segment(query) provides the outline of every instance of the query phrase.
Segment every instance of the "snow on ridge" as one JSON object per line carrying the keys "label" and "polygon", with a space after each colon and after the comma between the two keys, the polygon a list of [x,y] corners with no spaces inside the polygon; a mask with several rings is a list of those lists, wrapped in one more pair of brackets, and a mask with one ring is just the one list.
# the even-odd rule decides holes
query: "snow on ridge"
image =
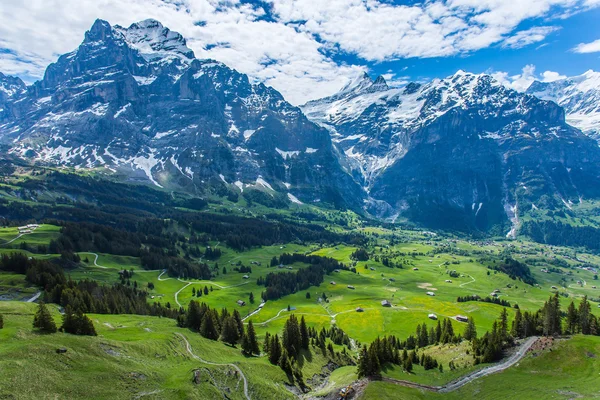
{"label": "snow on ridge", "polygon": [[127,103],[126,105],[122,107],[116,112],[115,113],[113,117],[114,118],[116,119],[117,118],[128,109],[131,105],[131,103]]}
{"label": "snow on ridge", "polygon": [[296,197],[290,193],[287,193],[287,196],[289,200],[293,203],[300,205],[301,205],[305,204],[303,203]]}
{"label": "snow on ridge", "polygon": [[274,149],[279,153],[284,160],[288,160],[287,159],[300,154],[300,151],[285,151],[281,150],[278,148]]}
{"label": "snow on ridge", "polygon": [[259,185],[260,185],[271,190],[271,191],[275,191],[271,185],[260,176],[256,179],[256,184]]}

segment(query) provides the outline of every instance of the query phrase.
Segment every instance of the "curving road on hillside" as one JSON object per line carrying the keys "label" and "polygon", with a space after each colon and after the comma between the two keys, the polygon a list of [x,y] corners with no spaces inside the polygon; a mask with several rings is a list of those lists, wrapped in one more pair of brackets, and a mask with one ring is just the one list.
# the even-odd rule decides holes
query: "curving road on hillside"
{"label": "curving road on hillside", "polygon": [[108,269],[110,268],[97,264],[97,263],[99,256],[97,253],[89,252],[81,252],[78,254],[89,254],[94,256],[95,257],[93,262],[96,267],[103,269]]}
{"label": "curving road on hillside", "polygon": [[251,399],[248,393],[248,382],[246,377],[240,368],[234,364],[225,364],[210,362],[205,360],[198,356],[194,353],[190,344],[186,337],[182,334],[178,333],[174,333],[182,338],[186,345],[186,349],[191,356],[195,359],[201,362],[209,365],[218,366],[228,366],[234,368],[240,375],[241,379],[243,379],[244,385],[244,394],[247,400],[251,400]]}
{"label": "curving road on hillside", "polygon": [[391,383],[407,387],[441,393],[446,393],[454,391],[473,381],[495,373],[503,371],[519,362],[527,353],[531,347],[540,337],[530,337],[520,346],[516,352],[502,362],[496,364],[468,374],[450,383],[443,386],[432,386],[419,384],[414,382],[384,377],[382,380]]}

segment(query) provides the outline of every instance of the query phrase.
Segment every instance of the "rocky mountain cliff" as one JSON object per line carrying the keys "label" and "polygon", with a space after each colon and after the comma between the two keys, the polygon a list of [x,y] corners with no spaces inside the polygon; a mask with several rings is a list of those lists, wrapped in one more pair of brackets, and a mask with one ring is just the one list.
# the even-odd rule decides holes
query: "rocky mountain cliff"
{"label": "rocky mountain cliff", "polygon": [[542,82],[536,81],[528,88],[527,93],[531,94],[539,98],[546,100],[554,101],[565,109],[567,122],[579,129],[589,136],[600,142],[600,73],[590,70],[581,75],[550,82]]}
{"label": "rocky mountain cliff", "polygon": [[[459,72],[448,78],[394,88],[383,79],[362,75],[331,97],[309,102],[300,108],[292,106],[273,88],[250,82],[248,77],[214,60],[197,60],[182,36],[151,19],[123,28],[98,19],[86,34],[81,45],[49,66],[43,79],[28,87],[19,79],[0,75],[0,144],[7,153],[33,162],[84,168],[106,168],[127,180],[139,180],[170,189],[181,188],[200,194],[260,196],[276,203],[327,203],[394,220],[403,217],[436,228],[489,231],[514,235],[526,210],[562,208],[583,200],[600,198],[600,146],[565,121],[565,109],[551,101],[509,90],[489,76]],[[579,95],[566,83],[549,86],[532,85],[531,92],[561,99],[573,116],[579,109],[593,114],[595,102]],[[586,85],[573,79],[581,93]]]}
{"label": "rocky mountain cliff", "polygon": [[292,202],[325,202],[357,209],[362,205],[362,190],[341,166],[327,131],[307,119],[299,109],[286,102],[279,92],[262,84],[252,84],[247,76],[211,60],[197,60],[181,35],[168,29],[155,20],[146,20],[125,28],[97,19],[76,50],[61,57],[47,68],[44,78],[26,89],[22,81],[0,76],[0,119],[0,142],[9,145],[12,154],[32,161],[86,168],[106,167],[131,179],[148,180],[157,186],[193,188],[201,193],[210,190],[220,193],[258,189],[271,195],[281,194]]}
{"label": "rocky mountain cliff", "polygon": [[372,212],[393,217],[404,216],[431,226],[458,229],[496,230],[513,235],[520,224],[519,218],[524,209],[557,207],[586,198],[598,198],[600,194],[600,152],[593,141],[566,123],[564,110],[555,103],[507,89],[488,75],[476,75],[460,71],[445,79],[438,79],[426,84],[412,83],[400,88],[389,88],[382,76],[373,81],[366,75],[349,85],[336,95],[307,103],[302,108],[308,117],[329,130],[335,143],[345,154],[356,178],[370,195]]}

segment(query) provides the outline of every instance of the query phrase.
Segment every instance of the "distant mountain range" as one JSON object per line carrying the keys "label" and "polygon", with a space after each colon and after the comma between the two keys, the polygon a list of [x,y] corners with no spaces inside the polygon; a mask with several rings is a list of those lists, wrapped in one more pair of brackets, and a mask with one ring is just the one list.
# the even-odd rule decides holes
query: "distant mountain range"
{"label": "distant mountain range", "polygon": [[552,82],[542,82],[536,81],[528,88],[527,92],[540,98],[546,100],[554,101],[565,109],[567,116],[567,122],[591,137],[600,142],[600,73],[591,70],[579,76],[563,79]]}
{"label": "distant mountain range", "polygon": [[383,77],[362,76],[334,95],[296,107],[286,102],[279,92],[262,84],[251,84],[248,77],[214,60],[197,60],[182,36],[151,19],[123,28],[98,19],[87,33],[81,45],[48,67],[43,79],[28,87],[19,79],[0,74],[0,142],[8,154],[34,162],[83,168],[105,167],[122,179],[144,181],[166,188],[180,188],[200,194],[264,196],[286,203],[331,204],[393,220],[404,217],[433,227],[516,233],[523,209],[552,208],[587,199],[600,198],[600,146],[575,127],[592,137],[598,137],[598,89],[597,73],[548,84],[536,83],[524,94],[506,88],[489,76],[463,72],[425,84],[412,83],[400,88],[390,88]]}

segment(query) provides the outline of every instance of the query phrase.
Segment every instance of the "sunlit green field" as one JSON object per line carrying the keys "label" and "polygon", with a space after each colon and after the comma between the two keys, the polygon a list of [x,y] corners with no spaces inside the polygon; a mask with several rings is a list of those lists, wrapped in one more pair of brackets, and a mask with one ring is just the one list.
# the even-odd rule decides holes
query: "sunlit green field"
{"label": "sunlit green field", "polygon": [[[281,383],[287,380],[284,373],[278,367],[270,365],[265,357],[242,357],[239,347],[235,349],[220,342],[209,341],[188,330],[176,328],[174,320],[143,316],[121,315],[91,315],[99,337],[84,337],[60,333],[45,335],[33,332],[31,326],[36,305],[16,302],[0,302],[0,311],[4,316],[4,329],[0,330],[0,397],[17,398],[96,398],[129,399],[133,398],[176,399],[184,398],[207,399],[220,398],[225,391],[231,399],[243,399],[242,383],[233,375],[231,367],[212,366],[195,360],[188,354],[182,341],[175,333],[181,333],[189,340],[195,353],[208,361],[219,363],[236,363],[249,380],[249,392],[252,398],[293,398]],[[214,382],[210,381],[208,374],[202,375],[202,384],[192,384],[193,370],[200,368],[213,374]],[[56,309],[52,307],[56,323],[60,325],[60,317]],[[67,348],[67,354],[56,354],[56,348]]]}
{"label": "sunlit green field", "polygon": [[600,337],[586,336],[576,336],[571,339],[563,341],[550,351],[546,351],[536,356],[528,356],[515,366],[499,373],[476,380],[453,392],[441,394],[408,388],[384,382],[373,382],[368,385],[361,398],[366,399],[400,399],[404,400],[427,399],[487,399],[491,400],[502,399],[595,399],[600,398],[600,350]]}
{"label": "sunlit green field", "polygon": [[25,234],[18,238],[19,232],[16,227],[6,228],[0,228],[0,246],[9,245],[12,247],[18,248],[21,244],[26,243],[29,245],[38,245],[42,244],[47,245],[52,240],[58,238],[60,231],[60,227],[54,225],[42,224],[31,233]]}

